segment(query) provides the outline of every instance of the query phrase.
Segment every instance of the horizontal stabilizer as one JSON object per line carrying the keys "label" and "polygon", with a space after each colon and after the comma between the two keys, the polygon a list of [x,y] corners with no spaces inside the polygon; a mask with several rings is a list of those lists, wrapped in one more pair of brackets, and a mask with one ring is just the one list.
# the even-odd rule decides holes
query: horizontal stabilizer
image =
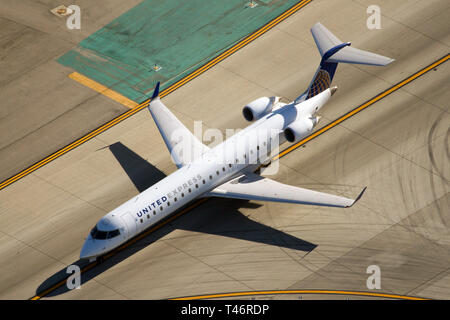
{"label": "horizontal stabilizer", "polygon": [[[350,47],[350,43],[345,43],[340,40],[321,24],[317,22],[311,29],[312,34],[321,56],[324,58],[326,62],[335,63],[347,63],[371,65],[382,66],[386,65],[394,61],[393,59],[366,51]],[[335,52],[330,55],[333,51]]]}
{"label": "horizontal stabilizer", "polygon": [[323,56],[331,49],[343,43],[344,42],[339,39],[320,23],[316,23],[311,29],[311,32],[315,41],[317,47],[322,57]]}
{"label": "horizontal stabilizer", "polygon": [[327,61],[330,62],[337,62],[354,64],[358,64],[380,66],[384,66],[394,61],[393,59],[366,51],[351,47],[345,47],[330,57]]}

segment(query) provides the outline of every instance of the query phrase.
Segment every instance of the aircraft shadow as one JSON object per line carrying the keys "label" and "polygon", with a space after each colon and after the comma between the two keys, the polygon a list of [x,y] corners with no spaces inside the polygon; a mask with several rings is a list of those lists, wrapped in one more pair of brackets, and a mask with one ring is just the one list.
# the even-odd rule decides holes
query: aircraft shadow
{"label": "aircraft shadow", "polygon": [[[112,267],[167,235],[177,229],[192,231],[244,240],[252,242],[296,250],[307,253],[315,249],[316,245],[255,221],[241,213],[240,209],[244,208],[255,209],[261,205],[244,200],[216,198],[211,198],[207,202],[200,205],[187,214],[180,217],[157,230],[88,270],[81,275],[81,286]],[[140,192],[165,177],[163,173],[119,142],[109,146],[111,151]],[[68,277],[67,268],[63,268],[43,282],[36,290],[36,296]],[[65,284],[47,294],[46,297],[54,297],[70,291]],[[76,265],[82,269],[90,264],[83,260],[77,260],[71,264]]]}
{"label": "aircraft shadow", "polygon": [[139,192],[140,193],[142,192],[167,176],[161,171],[124,145],[120,142],[116,142],[108,147],[116,159],[122,167]]}

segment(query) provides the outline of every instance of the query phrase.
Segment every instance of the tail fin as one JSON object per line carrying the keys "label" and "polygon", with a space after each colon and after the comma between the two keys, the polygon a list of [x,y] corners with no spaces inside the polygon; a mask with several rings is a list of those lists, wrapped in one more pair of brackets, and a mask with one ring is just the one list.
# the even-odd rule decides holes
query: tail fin
{"label": "tail fin", "polygon": [[311,29],[312,34],[318,49],[322,57],[320,65],[307,91],[295,100],[298,101],[306,100],[329,88],[335,73],[337,66],[339,62],[346,63],[360,64],[380,66],[384,66],[394,61],[393,59],[366,51],[350,47],[351,43],[350,42],[344,43],[334,35],[320,23],[316,23]]}

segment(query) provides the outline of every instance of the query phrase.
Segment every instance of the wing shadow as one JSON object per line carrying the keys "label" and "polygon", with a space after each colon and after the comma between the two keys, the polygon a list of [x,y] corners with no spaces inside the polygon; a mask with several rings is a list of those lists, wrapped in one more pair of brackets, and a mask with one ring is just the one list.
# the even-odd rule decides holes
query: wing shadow
{"label": "wing shadow", "polygon": [[127,175],[140,193],[142,192],[167,176],[161,171],[134,152],[120,142],[116,142],[108,147]]}
{"label": "wing shadow", "polygon": [[[316,245],[256,221],[245,215],[239,210],[243,208],[254,209],[261,207],[261,205],[245,200],[241,200],[221,198],[211,198],[208,202],[208,206],[201,206],[189,215],[191,219],[178,224],[178,220],[173,222],[173,226],[178,229],[209,234],[216,235],[259,243],[274,246],[306,252],[313,251]],[[201,218],[196,219],[194,215],[201,216]],[[210,212],[213,207],[213,214]]]}
{"label": "wing shadow", "polygon": [[[81,276],[81,286],[126,259],[177,229],[204,233],[232,238],[301,251],[307,253],[315,249],[316,245],[253,220],[242,214],[239,208],[256,209],[262,205],[243,200],[216,198],[210,198],[208,201],[191,210],[188,215],[184,215],[167,224],[109,258],[85,271],[83,270],[90,264],[84,260],[77,260],[70,265],[78,265],[83,272]],[[138,190],[144,190],[166,176],[162,172],[119,142],[108,146]],[[68,277],[67,269],[63,268],[43,282],[36,290],[36,295],[40,295],[56,284]],[[70,291],[66,285],[62,285],[57,289],[48,293],[45,297],[54,297]]]}

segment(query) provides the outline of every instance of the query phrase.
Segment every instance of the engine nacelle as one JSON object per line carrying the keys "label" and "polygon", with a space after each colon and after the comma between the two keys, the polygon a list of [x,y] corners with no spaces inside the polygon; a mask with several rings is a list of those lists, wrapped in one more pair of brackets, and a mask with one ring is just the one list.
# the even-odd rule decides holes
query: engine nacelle
{"label": "engine nacelle", "polygon": [[243,108],[243,114],[244,118],[248,121],[255,121],[261,118],[272,111],[275,101],[275,97],[262,97],[260,98],[255,100],[251,102]]}
{"label": "engine nacelle", "polygon": [[318,117],[303,118],[295,121],[285,128],[284,135],[287,141],[292,143],[297,142],[311,133],[316,124],[320,121],[320,117],[316,116]]}

